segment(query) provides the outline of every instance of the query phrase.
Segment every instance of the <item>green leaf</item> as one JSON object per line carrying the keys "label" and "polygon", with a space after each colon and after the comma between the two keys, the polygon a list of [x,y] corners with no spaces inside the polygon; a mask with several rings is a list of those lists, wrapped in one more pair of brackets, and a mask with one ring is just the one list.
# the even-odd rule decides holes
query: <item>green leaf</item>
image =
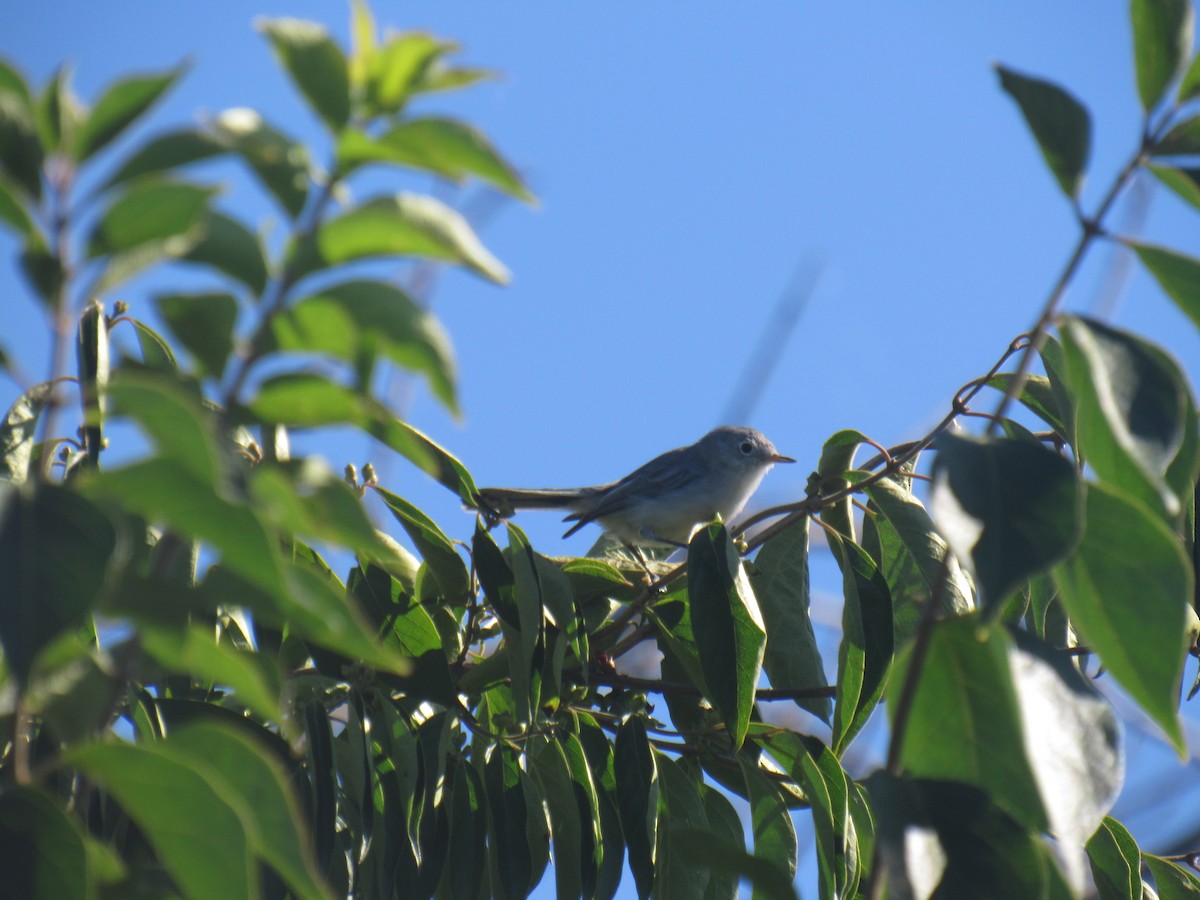
{"label": "green leaf", "polygon": [[1181,104],[1200,95],[1200,54],[1196,54],[1180,81],[1177,97]]}
{"label": "green leaf", "polygon": [[443,42],[427,34],[419,32],[408,32],[395,35],[373,53],[368,64],[365,102],[368,109],[374,114],[393,114],[400,111],[421,82],[423,75],[438,57],[454,49],[454,45]]}
{"label": "green leaf", "polygon": [[316,870],[309,852],[309,836],[292,785],[291,775],[268,748],[248,737],[245,731],[210,722],[200,722],[172,731],[167,746],[179,756],[216,777],[244,805],[238,812],[248,825],[247,832],[252,850],[278,873],[297,896],[306,900],[324,900],[335,896]]}
{"label": "green leaf", "polygon": [[161,454],[170,458],[202,481],[213,484],[218,480],[221,468],[211,415],[204,409],[198,399],[181,384],[152,374],[120,369],[108,386],[108,396],[112,404],[112,414],[134,418],[145,434],[152,438]]}
{"label": "green leaf", "polygon": [[37,900],[84,900],[94,893],[96,873],[89,870],[83,834],[75,819],[54,800],[41,791],[30,787],[17,785],[8,787],[0,797],[0,871],[4,871],[5,889],[11,896]]}
{"label": "green leaf", "polygon": [[103,433],[105,402],[104,392],[109,380],[110,368],[110,348],[107,319],[102,304],[94,299],[84,307],[78,319],[76,347],[77,371],[84,424],[84,441],[88,464],[94,467],[99,464],[99,456],[104,444]]}
{"label": "green leaf", "polygon": [[483,784],[475,768],[469,764],[463,763],[454,767],[450,800],[449,831],[447,857],[443,873],[442,887],[447,896],[479,898],[484,873],[486,869],[486,805]]}
{"label": "green leaf", "polygon": [[1105,667],[1139,705],[1158,724],[1181,753],[1185,743],[1176,713],[1187,646],[1193,581],[1190,564],[1173,532],[1143,504],[1117,489],[1100,484],[1089,484],[1086,501],[1086,524],[1083,539],[1076,552],[1055,570],[1055,580],[1072,622],[1086,644],[1098,654]]}
{"label": "green leaf", "polygon": [[36,201],[42,196],[41,172],[43,160],[43,153],[28,100],[0,85],[0,167],[16,185]]}
{"label": "green leaf", "polygon": [[1067,360],[1068,379],[1077,398],[1075,451],[1104,482],[1123,489],[1173,520],[1181,511],[1181,500],[1165,481],[1165,473],[1182,445],[1188,403],[1186,381],[1177,364],[1157,347],[1132,334],[1092,320],[1068,316],[1060,328]]}
{"label": "green leaf", "polygon": [[1200,116],[1193,116],[1174,125],[1162,139],[1152,146],[1151,152],[1154,158],[1177,156],[1193,156],[1200,153]]}
{"label": "green leaf", "polygon": [[210,266],[247,286],[254,296],[259,296],[265,290],[269,274],[263,246],[258,236],[240,221],[210,210],[200,223],[201,235],[183,257],[186,261]]}
{"label": "green leaf", "polygon": [[752,588],[723,524],[716,523],[697,531],[689,543],[687,581],[690,610],[708,697],[723,718],[735,749],[743,743],[749,724],[767,640],[762,617]]}
{"label": "green leaf", "polygon": [[1200,168],[1178,167],[1162,165],[1148,164],[1147,168],[1167,187],[1183,200],[1195,208],[1200,209]]}
{"label": "green leaf", "polygon": [[138,343],[142,353],[143,363],[150,368],[171,372],[178,370],[178,364],[171,348],[164,338],[140,320],[129,318],[128,320],[136,330]]}
{"label": "green leaf", "polygon": [[466,565],[445,533],[426,515],[406,500],[376,485],[375,490],[393,515],[409,535],[436,580],[442,596],[452,603],[461,603],[468,597],[470,581]]}
{"label": "green leaf", "polygon": [[137,825],[174,881],[187,896],[201,900],[249,900],[257,895],[254,887],[257,877],[246,822],[250,814],[245,802],[207,765],[199,766],[166,744],[138,745],[116,742],[78,746],[67,753],[63,763],[79,768],[88,778],[109,790]]}
{"label": "green leaf", "polygon": [[179,129],[160,134],[138,147],[105,182],[102,189],[106,190],[135,179],[152,174],[156,174],[218,156],[228,151],[228,147],[215,136],[195,129]]}
{"label": "green leaf", "polygon": [[475,176],[514,197],[531,203],[534,199],[515,170],[494,148],[481,132],[457,120],[431,117],[423,117],[406,120],[374,139],[360,132],[348,130],[341,135],[338,147],[338,169],[346,173],[363,164],[377,162],[398,164],[435,173],[459,184],[470,176]]}
{"label": "green leaf", "polygon": [[29,86],[21,72],[11,65],[7,60],[0,58],[0,91],[10,91],[27,107],[32,105],[32,96]]}
{"label": "green leaf", "polygon": [[246,108],[233,108],[222,112],[213,123],[213,135],[223,146],[243,159],[271,195],[276,199],[291,218],[295,219],[306,206],[312,179],[307,149],[265,122],[257,111]]}
{"label": "green leaf", "polygon": [[934,442],[938,453],[933,470],[934,484],[932,502],[941,530],[960,559],[971,560],[983,603],[997,616],[1011,592],[1030,577],[1047,570],[1071,551],[1082,535],[1080,479],[1073,465],[1064,457],[1039,444],[1017,439],[981,440],[944,432]]}
{"label": "green leaf", "polygon": [[1133,838],[1121,823],[1110,817],[1106,817],[1086,846],[1094,882],[1101,900],[1141,900],[1143,893],[1140,873],[1141,857],[1139,849]]}
{"label": "green leaf", "polygon": [[642,900],[649,896],[654,879],[654,856],[658,827],[659,789],[657,767],[647,738],[644,721],[634,714],[621,724],[616,737],[614,761],[617,806],[628,851],[628,864],[634,879],[638,895]]}
{"label": "green leaf", "polygon": [[[1193,322],[1200,329],[1200,260],[1164,248],[1146,244],[1132,243],[1133,248],[1142,262],[1158,282],[1164,291]],[[1197,204],[1200,205],[1200,187],[1197,191]]]}
{"label": "green leaf", "polygon": [[34,114],[44,151],[55,152],[75,146],[76,138],[85,116],[85,109],[73,92],[70,84],[71,68],[64,64],[59,67],[40,93],[34,106]]}
{"label": "green leaf", "polygon": [[40,301],[51,310],[57,310],[64,301],[63,287],[65,282],[65,274],[60,259],[52,254],[42,241],[41,236],[36,234],[26,241],[20,256],[20,267],[23,274]]}
{"label": "green leaf", "polygon": [[357,280],[329,286],[317,294],[305,298],[272,319],[274,350],[323,353],[352,364],[381,355],[398,365],[426,376],[435,395],[454,413],[458,413],[455,363],[448,335],[434,316],[417,304],[402,290],[384,282]]}
{"label": "green leaf", "polygon": [[[835,432],[823,445],[817,473],[820,478],[820,490],[824,496],[850,487],[844,474],[852,468],[853,460],[858,448],[866,439],[862,433],[851,429]],[[823,508],[821,513],[822,521],[853,541],[855,533],[852,498],[848,496],[837,504]]]}
{"label": "green leaf", "polygon": [[[154,180],[139,182],[112,202],[99,219],[88,238],[87,253],[89,258],[130,250],[150,243],[184,235],[200,226],[207,212],[208,204],[216,192],[214,188],[182,182]],[[184,245],[179,252],[187,252]]]}
{"label": "green leaf", "polygon": [[203,374],[220,380],[232,349],[238,310],[238,302],[231,294],[220,292],[213,293],[157,295],[154,299],[160,314],[178,343],[187,349],[199,363]]}
{"label": "green leaf", "polygon": [[740,763],[745,783],[746,795],[750,805],[749,822],[753,840],[755,857],[769,863],[789,884],[794,880],[797,866],[798,843],[795,827],[784,796],[776,783],[769,778],[759,766],[750,764],[743,759]]}
{"label": "green leaf", "polygon": [[533,885],[533,875],[530,854],[531,849],[525,839],[528,814],[523,780],[518,756],[505,745],[495,747],[484,767],[484,784],[488,800],[489,840],[494,869],[504,896],[512,898],[525,897]]}
{"label": "green leaf", "polygon": [[19,686],[24,687],[38,653],[55,637],[78,624],[93,605],[104,585],[110,558],[116,546],[116,532],[101,511],[75,490],[50,484],[22,486],[0,485],[0,571],[5,573],[5,602],[0,605],[0,645],[4,649],[5,665]]}
{"label": "green leaf", "polygon": [[258,464],[249,475],[248,492],[260,514],[284,531],[302,535],[326,544],[344,547],[371,558],[384,558],[388,551],[370,522],[355,491],[322,460],[314,456],[291,461]]}
{"label": "green leaf", "polygon": [[109,144],[146,112],[155,102],[185,72],[185,65],[164,72],[126,78],[112,84],[105,89],[84,121],[76,141],[73,156],[79,162],[85,161]]}
{"label": "green leaf", "polygon": [[534,740],[527,752],[529,772],[545,799],[548,809],[553,840],[554,869],[557,897],[579,897],[582,890],[584,861],[581,857],[582,839],[582,825],[570,771],[561,745],[554,739]]}
{"label": "green leaf", "polygon": [[811,805],[816,839],[821,896],[855,896],[861,872],[858,860],[858,847],[849,805],[850,782],[834,755],[816,738],[788,735],[788,742],[795,745],[793,750],[794,762],[789,768],[789,773],[803,790]]}
{"label": "green leaf", "polygon": [[[827,680],[809,614],[810,598],[808,559],[809,520],[805,517],[765,542],[750,568],[750,582],[761,611],[767,640],[762,664],[773,687],[779,689],[801,689],[825,687]],[[796,703],[828,723],[831,710],[829,697],[797,698]]]}
{"label": "green leaf", "polygon": [[1143,108],[1148,112],[1158,105],[1169,87],[1185,66],[1191,53],[1194,14],[1190,0],[1132,0],[1130,8],[1138,89]]}
{"label": "green leaf", "polygon": [[683,763],[678,763],[655,749],[655,763],[660,784],[658,843],[656,849],[654,883],[651,896],[663,900],[681,897],[703,897],[710,879],[708,866],[695,866],[686,855],[679,854],[675,834],[678,829],[705,829],[708,824],[698,787],[700,781],[699,772]]}
{"label": "green leaf", "polygon": [[332,132],[337,133],[346,125],[350,114],[349,77],[345,55],[323,27],[316,23],[292,18],[258,19],[256,26],[270,41],[276,55],[307,102],[322,119]]}
{"label": "green leaf", "polygon": [[1077,199],[1090,155],[1091,133],[1090,117],[1086,108],[1062,88],[1049,82],[1023,75],[998,64],[996,69],[1002,87],[1017,103],[1047,163],[1063,191],[1070,198]]}
{"label": "green leaf", "polygon": [[859,545],[851,541],[833,540],[828,542],[843,575],[844,605],[833,728],[832,750],[839,756],[865,725],[883,694],[891,667],[894,648],[894,634],[891,597],[888,586],[875,563]]}
{"label": "green leaf", "polygon": [[12,186],[4,180],[0,178],[0,221],[6,223],[20,236],[24,238],[35,238],[35,226],[33,220],[14,193]]}
{"label": "green leaf", "polygon": [[[1016,399],[1059,434],[1066,438],[1067,434],[1066,418],[1060,409],[1049,378],[1045,376],[1031,374],[1025,376],[1022,388]],[[1005,394],[1009,389],[1015,376],[1010,373],[998,373],[987,380],[985,384]]]}
{"label": "green leaf", "polygon": [[[934,630],[919,676],[901,746],[900,759],[905,771],[915,776],[957,781],[977,785],[999,804],[1033,829],[1045,828],[1046,819],[1035,778],[1023,744],[1021,714],[1009,661],[1009,642],[1002,631],[984,628],[973,618],[961,618],[943,623]],[[888,712],[894,718],[900,691],[904,690],[909,660],[903,657],[889,687]]]}
{"label": "green leaf", "polygon": [[37,422],[43,410],[49,401],[55,386],[54,382],[43,382],[32,387],[16,399],[0,424],[0,483],[21,484],[27,481],[36,432]]}
{"label": "green leaf", "polygon": [[423,433],[398,419],[383,404],[372,404],[371,410],[372,416],[366,426],[372,436],[385,446],[401,454],[420,469],[459,496],[463,503],[471,507],[477,506],[479,492],[470,474],[459,460]]}
{"label": "green leaf", "polygon": [[1171,861],[1142,852],[1141,859],[1153,876],[1160,900],[1191,900],[1200,896],[1200,879],[1192,872]]}
{"label": "green leaf", "polygon": [[292,248],[289,263],[291,270],[299,277],[327,267],[357,260],[382,256],[412,256],[459,264],[501,285],[509,281],[509,272],[482,244],[465,218],[448,206],[431,197],[401,192],[393,197],[377,198],[324,222],[313,238]]}

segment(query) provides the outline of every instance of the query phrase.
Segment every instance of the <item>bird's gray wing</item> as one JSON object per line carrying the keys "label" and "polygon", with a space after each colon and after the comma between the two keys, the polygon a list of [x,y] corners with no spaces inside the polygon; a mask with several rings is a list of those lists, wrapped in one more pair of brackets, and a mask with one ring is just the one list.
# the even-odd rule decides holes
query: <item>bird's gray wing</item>
{"label": "bird's gray wing", "polygon": [[568,534],[590,522],[624,510],[634,503],[666,494],[684,487],[702,474],[704,466],[696,461],[694,454],[684,453],[688,448],[680,448],[660,455],[612,485],[598,496],[596,503],[589,508],[566,517],[563,521],[577,521]]}

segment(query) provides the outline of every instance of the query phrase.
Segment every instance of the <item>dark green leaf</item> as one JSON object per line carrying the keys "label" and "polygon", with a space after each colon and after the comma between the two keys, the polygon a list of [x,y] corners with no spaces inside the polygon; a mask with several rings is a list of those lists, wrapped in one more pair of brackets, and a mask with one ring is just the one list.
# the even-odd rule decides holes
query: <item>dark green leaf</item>
{"label": "dark green leaf", "polygon": [[261,422],[300,428],[318,427],[339,424],[360,424],[364,419],[364,402],[358,394],[343,386],[320,375],[298,372],[273,376],[262,383],[257,394],[248,405],[251,412]]}
{"label": "dark green leaf", "polygon": [[393,197],[378,198],[324,222],[312,239],[293,247],[290,257],[290,268],[299,277],[323,268],[362,259],[383,256],[415,256],[462,265],[497,283],[504,284],[509,280],[509,272],[483,245],[465,218],[450,207],[431,197],[401,192]]}
{"label": "dark green leaf", "polygon": [[1187,382],[1177,364],[1159,348],[1130,333],[1090,320],[1068,317],[1061,327],[1070,384],[1077,398],[1075,450],[1103,481],[1126,491],[1173,520],[1181,510],[1181,500],[1165,481],[1165,472],[1182,446],[1187,407]]}
{"label": "dark green leaf", "polygon": [[193,129],[180,129],[160,134],[142,145],[132,154],[104,184],[104,189],[108,189],[128,181],[150,174],[156,174],[223,154],[229,149],[222,141],[207,133]]}
{"label": "dark green leaf", "polygon": [[1193,57],[1192,61],[1180,81],[1177,97],[1181,103],[1195,98],[1200,95],[1200,52]]}
{"label": "dark green leaf", "polygon": [[158,295],[155,300],[160,314],[177,341],[191,353],[200,364],[202,373],[220,380],[232,349],[238,309],[237,299],[227,293]]}
{"label": "dark green leaf", "polygon": [[367,163],[379,162],[397,164],[433,172],[456,182],[461,182],[472,175],[519,199],[530,202],[534,199],[517,173],[499,154],[481,132],[456,120],[430,117],[406,120],[375,139],[356,131],[345,131],[341,137],[338,149],[339,169],[347,171]]}
{"label": "dark green leaf", "polygon": [[176,883],[189,897],[234,900],[254,898],[257,874],[244,820],[245,804],[209,766],[197,766],[166,744],[138,745],[116,742],[78,746],[67,754],[65,762],[82,770],[90,779],[108,789],[139,827]]}
{"label": "dark green leaf", "polygon": [[1089,113],[1076,99],[1060,87],[1046,81],[1026,76],[999,65],[995,67],[1003,89],[1016,101],[1047,163],[1063,191],[1068,197],[1077,198],[1090,155],[1091,125]]}
{"label": "dark green leaf", "polygon": [[762,769],[743,760],[741,764],[747,796],[750,806],[749,822],[755,857],[768,863],[790,884],[795,877],[797,864],[798,842],[795,828],[785,797],[777,783],[768,778]]}
{"label": "dark green leaf", "polygon": [[1067,459],[1038,443],[1017,439],[979,440],[944,431],[934,443],[938,453],[933,472],[934,479],[933,506],[943,533],[960,559],[971,559],[982,602],[997,616],[1009,594],[1030,577],[1042,572],[1066,556],[1077,543],[1082,533],[1080,480],[1074,466]]}
{"label": "dark green leaf", "polygon": [[266,35],[280,61],[307,102],[333,132],[337,134],[348,121],[350,112],[349,78],[344,54],[322,26],[316,23],[297,19],[280,18],[276,19],[261,19],[256,23],[259,30]]}
{"label": "dark green leaf", "polygon": [[1110,817],[1106,817],[1087,843],[1086,848],[1094,881],[1101,900],[1142,900],[1141,866],[1141,855],[1136,842],[1121,823]]}
{"label": "dark green leaf", "polygon": [[442,596],[452,603],[462,603],[469,594],[469,574],[465,564],[448,537],[430,518],[406,500],[380,487],[374,487],[389,510],[409,535],[435,578]]}
{"label": "dark green leaf", "polygon": [[[713,844],[722,848],[717,855],[724,859],[731,850],[739,867],[732,869],[724,867],[690,839],[691,833],[679,828],[673,833],[678,846],[677,852],[686,855],[693,849],[700,851],[692,857],[692,863],[706,865],[710,872],[710,879],[703,900],[736,900],[739,880],[743,877],[746,860],[753,858],[746,852],[742,821],[733,806],[720,790],[703,783],[700,790],[709,829],[698,832],[707,835]],[[760,890],[767,890],[766,886],[755,886]],[[762,866],[756,860],[751,866]]]}
{"label": "dark green leaf", "polygon": [[63,287],[65,282],[65,275],[59,258],[53,255],[42,242],[40,235],[34,235],[26,242],[20,257],[20,267],[23,274],[41,301],[52,310],[56,310],[64,301]]}
{"label": "dark green leaf", "polygon": [[849,804],[850,782],[834,755],[816,738],[787,735],[788,742],[795,744],[793,754],[795,761],[788,772],[802,789],[812,808],[814,829],[816,836],[820,888],[823,896],[855,896],[861,873],[858,857],[858,848]]}
{"label": "dark green leaf", "polygon": [[1182,752],[1184,742],[1176,710],[1188,642],[1189,606],[1193,589],[1191,566],[1173,533],[1145,506],[1116,489],[1098,484],[1089,484],[1086,501],[1086,524],[1083,539],[1075,553],[1055,570],[1055,580],[1072,622],[1085,643],[1095,652],[1112,675]]}
{"label": "dark green leaf", "polygon": [[0,58],[0,91],[8,91],[14,93],[21,102],[27,107],[32,105],[32,96],[29,86],[21,72],[3,58]]}
{"label": "dark green leaf", "polygon": [[68,65],[64,64],[59,67],[40,93],[34,106],[34,113],[39,134],[45,151],[54,152],[73,147],[80,127],[83,123],[85,109],[73,92],[70,85],[71,71]]}
{"label": "dark green leaf", "polygon": [[1195,208],[1200,209],[1200,168],[1178,167],[1150,164],[1146,167],[1167,187],[1183,200]]}
{"label": "dark green leaf", "polygon": [[658,900],[669,900],[680,897],[703,897],[710,878],[708,866],[696,866],[686,855],[678,853],[679,845],[674,836],[678,829],[705,829],[708,825],[703,803],[699,793],[700,775],[690,766],[675,761],[661,752],[654,751],[660,789],[658,841],[656,849],[654,882],[652,896]]}
{"label": "dark green leaf", "polygon": [[19,686],[25,684],[38,653],[56,636],[79,623],[104,586],[109,560],[117,543],[114,529],[105,516],[91,503],[72,489],[43,483],[35,488],[0,485],[0,571],[5,573],[5,602],[0,605],[0,643],[3,647],[6,665]]}
{"label": "dark green leaf", "polygon": [[77,139],[73,155],[76,160],[83,162],[110,143],[146,112],[154,103],[184,72],[184,67],[180,66],[166,72],[127,78],[108,86],[104,91],[84,121]]}
{"label": "dark green leaf", "polygon": [[460,461],[424,434],[398,419],[381,403],[371,407],[372,417],[367,427],[373,437],[387,447],[401,454],[420,469],[459,496],[466,505],[474,507],[478,502],[478,491],[470,474]]}
{"label": "dark green leaf", "polygon": [[183,466],[201,480],[215,484],[221,468],[211,417],[198,400],[180,384],[153,374],[119,369],[108,387],[108,396],[113,406],[112,414],[133,417],[146,434],[153,439],[160,453]]}
{"label": "dark green leaf", "polygon": [[7,223],[20,237],[29,238],[35,236],[35,226],[33,220],[14,193],[12,186],[5,179],[0,179],[0,222]]}
{"label": "dark green leaf", "polygon": [[375,281],[350,281],[324,288],[320,293],[304,298],[272,320],[274,347],[283,351],[324,353],[353,364],[380,355],[405,368],[426,375],[435,395],[453,412],[458,413],[455,364],[448,336],[436,318],[417,304],[403,291],[389,284]]}
{"label": "dark green leaf", "polygon": [[40,199],[42,192],[41,172],[43,160],[43,153],[28,100],[0,85],[0,166],[13,183],[20,186],[31,198]]}
{"label": "dark green leaf", "polygon": [[[1065,418],[1060,410],[1049,377],[1033,374],[1025,376],[1021,392],[1016,397],[1023,405],[1040,418],[1054,430],[1065,438],[1067,434]],[[1014,376],[1009,373],[1000,373],[989,378],[986,384],[1003,393],[1009,390]]]}
{"label": "dark green leaf", "polygon": [[130,318],[129,320],[137,332],[138,343],[142,353],[143,363],[151,368],[167,371],[174,371],[178,369],[178,365],[171,347],[164,338],[140,320]]}
{"label": "dark green leaf", "polygon": [[474,767],[465,763],[454,766],[450,802],[450,832],[442,885],[446,896],[457,898],[476,898],[480,896],[480,890],[486,866],[486,803],[482,781]]}
{"label": "dark green leaf", "polygon": [[0,482],[22,485],[27,479],[34,444],[37,422],[52,394],[54,382],[44,382],[34,386],[17,398],[0,424]]}
{"label": "dark green leaf", "polygon": [[[1139,258],[1163,289],[1186,315],[1200,328],[1200,260],[1164,248],[1135,242],[1132,246]],[[1200,206],[1200,188],[1197,188],[1197,202]]]}
{"label": "dark green leaf", "polygon": [[1192,900],[1200,896],[1200,880],[1194,872],[1183,868],[1174,862],[1150,854],[1142,853],[1141,859],[1153,876],[1160,900]]}
{"label": "dark green leaf", "polygon": [[78,319],[76,345],[77,371],[84,424],[84,440],[88,463],[93,467],[99,465],[99,456],[104,444],[103,431],[104,408],[103,395],[108,383],[110,371],[110,347],[107,320],[102,304],[95,300],[85,306]]}
{"label": "dark green leaf", "polygon": [[544,797],[547,805],[553,839],[555,880],[557,897],[579,897],[582,890],[584,864],[592,865],[592,861],[581,859],[582,837],[582,825],[567,760],[559,743],[553,739],[534,740],[527,752],[529,772]]}
{"label": "dark green leaf", "polygon": [[[139,182],[112,202],[96,224],[87,242],[87,250],[89,258],[133,249],[147,244],[184,235],[200,226],[206,214],[209,201],[216,192],[214,188],[182,182],[155,180]],[[185,246],[180,249],[181,254],[187,250]]]}
{"label": "dark green leaf", "polygon": [[514,900],[525,897],[533,885],[533,876],[530,847],[526,841],[528,810],[524,793],[525,786],[517,755],[505,745],[495,747],[484,768],[484,784],[488,801],[489,841],[494,867],[500,883],[492,886],[503,890],[503,896]]}
{"label": "dark green leaf", "polygon": [[292,219],[296,218],[304,208],[307,202],[311,180],[308,152],[306,148],[266,123],[256,111],[246,108],[235,108],[224,111],[213,123],[213,135],[223,146],[243,159]]}
{"label": "dark green leaf", "polygon": [[832,749],[839,757],[853,738],[865,725],[883,694],[892,662],[894,639],[891,598],[887,583],[871,558],[859,545],[849,541],[838,541],[830,538],[830,548],[843,573],[843,635],[839,650],[839,663]]}
{"label": "dark green leaf", "polygon": [[1194,14],[1190,0],[1132,0],[1130,8],[1138,89],[1143,108],[1148,112],[1158,105],[1169,87],[1187,63],[1191,49]]}
{"label": "dark green leaf", "polygon": [[301,535],[323,543],[349,548],[369,558],[386,558],[389,550],[380,540],[354,490],[321,460],[311,457],[301,460],[259,464],[249,475],[248,492],[261,516],[274,523],[283,531]]}
{"label": "dark green leaf", "polygon": [[776,864],[746,852],[741,846],[708,830],[692,828],[682,828],[672,832],[673,844],[680,855],[692,865],[705,867],[712,872],[732,876],[733,892],[726,894],[713,894],[712,885],[704,897],[721,897],[736,898],[737,881],[744,878],[751,883],[754,897],[764,900],[795,900],[799,896],[791,880]]}
{"label": "dark green leaf", "polygon": [[1155,158],[1175,156],[1193,156],[1200,153],[1200,116],[1194,116],[1178,123],[1156,144],[1152,148],[1151,152]]}
{"label": "dark green leaf", "polygon": [[[767,637],[763,665],[773,688],[800,689],[825,687],[827,680],[809,614],[808,519],[804,518],[768,540],[759,551],[750,570],[751,586],[759,604]],[[829,697],[796,699],[799,705],[828,723],[831,710]]]}
{"label": "dark green leaf", "polygon": [[11,786],[0,797],[0,869],[4,874],[6,894],[28,900],[85,900],[95,891],[94,872],[89,872],[83,834],[75,819],[54,800],[41,791],[27,786]]}
{"label": "dark green leaf", "polygon": [[260,295],[267,285],[268,271],[263,247],[258,236],[239,221],[214,211],[209,211],[200,223],[201,235],[183,257],[186,261],[210,266],[247,286],[255,296]]}
{"label": "dark green leaf", "polygon": [[658,828],[659,788],[657,771],[642,719],[637,715],[629,717],[620,727],[615,744],[614,766],[616,782],[616,796],[621,825],[628,850],[628,864],[633,875],[638,895],[643,900],[650,895],[654,877],[654,850]]}
{"label": "dark green leaf", "polygon": [[[849,483],[844,476],[852,467],[854,456],[858,448],[866,439],[862,433],[855,430],[842,430],[829,437],[823,446],[817,472],[820,479],[820,491],[824,496],[847,488]],[[821,515],[822,521],[853,541],[855,533],[852,498],[848,496],[837,504],[823,508]]]}
{"label": "dark green leaf", "polygon": [[762,616],[752,588],[726,530],[719,522],[696,531],[689,544],[687,580],[690,611],[708,697],[724,720],[734,747],[740,747],[748,729],[763,659],[766,639]]}

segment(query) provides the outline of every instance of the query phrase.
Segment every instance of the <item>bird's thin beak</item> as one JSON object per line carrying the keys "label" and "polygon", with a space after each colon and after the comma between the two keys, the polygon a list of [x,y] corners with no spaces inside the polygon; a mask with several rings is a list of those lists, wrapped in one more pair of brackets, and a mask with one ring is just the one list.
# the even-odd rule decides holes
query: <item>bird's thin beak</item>
{"label": "bird's thin beak", "polygon": [[774,463],[794,463],[797,461],[790,457],[778,454],[774,454],[767,458]]}

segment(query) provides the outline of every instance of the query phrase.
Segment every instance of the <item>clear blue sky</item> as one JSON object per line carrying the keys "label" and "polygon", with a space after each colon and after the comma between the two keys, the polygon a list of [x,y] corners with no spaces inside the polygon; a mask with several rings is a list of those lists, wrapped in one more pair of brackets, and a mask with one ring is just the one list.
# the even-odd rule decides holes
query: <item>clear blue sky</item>
{"label": "clear blue sky", "polygon": [[[827,435],[854,426],[886,445],[917,436],[943,413],[958,386],[985,371],[1013,336],[1031,325],[1076,236],[1076,224],[1011,101],[998,88],[993,61],[1051,78],[1072,90],[1093,111],[1094,147],[1084,206],[1090,209],[1139,138],[1125,4],[1020,0],[999,4],[929,2],[904,4],[487,4],[410,2],[376,9],[380,25],[425,29],[463,44],[462,61],[504,72],[500,81],[425,104],[425,109],[461,116],[482,127],[525,175],[542,203],[533,210],[509,203],[484,228],[484,240],[515,274],[506,290],[451,272],[438,283],[433,305],[456,343],[464,419],[454,422],[418,385],[407,418],[459,455],[481,485],[562,486],[611,480],[662,450],[693,440],[717,422],[779,296],[803,260],[824,262],[817,288],[750,420],[800,463],[771,473],[758,501],[782,501],[799,496]],[[283,130],[319,142],[319,131],[250,24],[256,13],[320,19],[344,38],[348,13],[341,2],[86,3],[81,0],[18,0],[0,5],[0,51],[40,84],[64,58],[76,65],[75,88],[86,99],[121,72],[167,67],[188,56],[195,64],[141,134],[233,106],[259,107]],[[1200,337],[1144,274],[1134,270],[1112,319],[1165,344],[1195,376],[1200,370]],[[467,537],[471,523],[452,497],[407,466],[355,439],[319,445],[334,466],[373,458],[386,484],[429,511],[453,536]],[[10,267],[0,268],[1,343],[34,379],[46,370],[38,316]],[[1154,191],[1142,235],[1199,253],[1196,215],[1164,191]],[[1070,309],[1092,311],[1112,271],[1112,253],[1099,247],[1069,297]],[[521,521],[544,552],[584,552],[594,534],[559,543],[556,517],[531,513]],[[257,223],[274,211],[243,179],[232,177],[220,205]],[[196,273],[179,269],[163,281],[137,280],[120,294],[138,310],[156,284],[200,283]],[[1161,810],[1130,826],[1151,850]],[[12,382],[0,382],[0,405],[12,402]],[[14,244],[4,234],[0,254],[11,260]]]}

